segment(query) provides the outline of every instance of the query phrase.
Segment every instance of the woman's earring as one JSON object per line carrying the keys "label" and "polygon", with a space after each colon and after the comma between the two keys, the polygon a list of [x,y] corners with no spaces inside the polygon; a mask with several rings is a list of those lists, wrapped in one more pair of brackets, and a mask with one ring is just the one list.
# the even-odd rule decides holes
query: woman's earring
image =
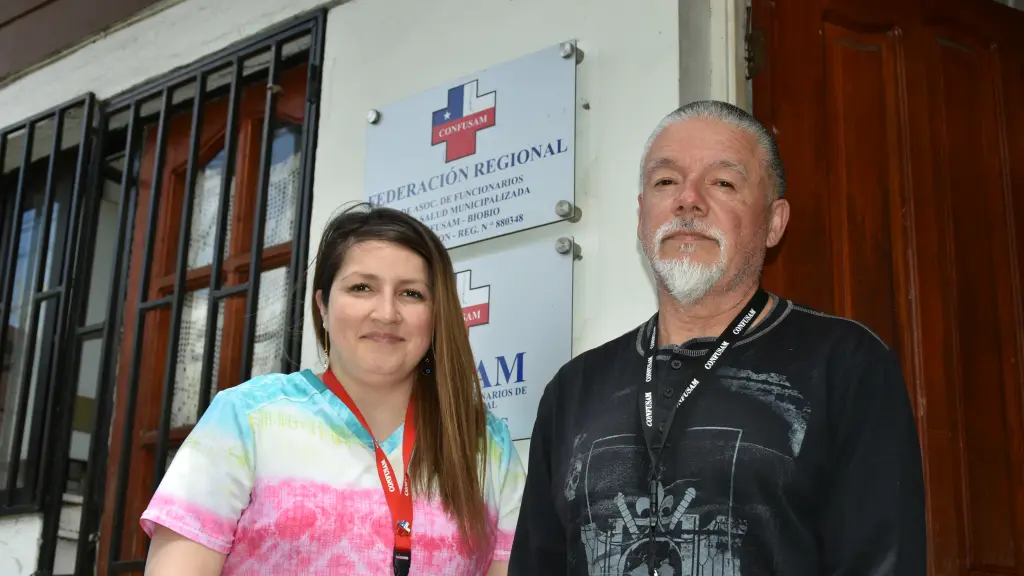
{"label": "woman's earring", "polygon": [[324,362],[325,368],[329,367],[330,360],[329,357],[329,350],[330,346],[329,341],[329,334],[325,328],[324,335]]}
{"label": "woman's earring", "polygon": [[424,357],[423,364],[424,364],[423,373],[426,375],[432,375],[432,369],[430,366],[430,354]]}

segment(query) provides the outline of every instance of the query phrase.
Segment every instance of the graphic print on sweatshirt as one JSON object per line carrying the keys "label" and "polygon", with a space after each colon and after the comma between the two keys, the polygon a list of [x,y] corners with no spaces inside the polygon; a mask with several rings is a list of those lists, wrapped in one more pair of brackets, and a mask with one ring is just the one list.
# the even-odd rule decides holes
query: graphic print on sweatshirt
{"label": "graphic print on sweatshirt", "polygon": [[[793,469],[793,459],[799,454],[810,412],[801,394],[792,388],[784,375],[724,369],[715,385],[716,401],[741,405],[745,411],[758,413],[749,429],[724,426],[688,426],[681,407],[663,457],[656,501],[652,502],[643,482],[637,482],[638,471],[650,470],[647,450],[641,433],[615,434],[591,438],[586,434],[577,435],[563,490],[571,510],[576,510],[588,573],[594,576],[646,576],[651,525],[657,524],[656,549],[660,576],[754,576],[743,571],[743,557],[760,553],[757,542],[772,539],[777,520],[770,511],[754,504],[761,500],[752,490],[779,489]],[[751,479],[776,479],[777,487],[751,483]]]}

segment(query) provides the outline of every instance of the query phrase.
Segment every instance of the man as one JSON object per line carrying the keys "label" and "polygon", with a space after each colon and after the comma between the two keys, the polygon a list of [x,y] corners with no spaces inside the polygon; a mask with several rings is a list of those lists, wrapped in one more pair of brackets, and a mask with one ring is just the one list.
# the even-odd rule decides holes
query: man
{"label": "man", "polygon": [[721,102],[694,102],[670,114],[657,126],[642,157],[638,236],[657,279],[659,313],[633,331],[567,362],[544,391],[532,436],[527,481],[510,562],[511,575],[810,576],[924,576],[926,569],[924,493],[919,442],[909,399],[895,354],[870,331],[857,323],[804,308],[758,288],[766,250],[780,242],[789,217],[782,164],[773,138],[750,114]]}

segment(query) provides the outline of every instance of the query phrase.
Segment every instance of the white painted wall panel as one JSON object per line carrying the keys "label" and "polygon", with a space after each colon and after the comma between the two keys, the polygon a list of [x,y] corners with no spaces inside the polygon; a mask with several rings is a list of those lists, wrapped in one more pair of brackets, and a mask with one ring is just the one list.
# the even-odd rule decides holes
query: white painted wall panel
{"label": "white painted wall panel", "polygon": [[42,523],[42,517],[37,515],[3,519],[0,525],[0,575],[7,576],[30,576],[35,570],[38,556]]}

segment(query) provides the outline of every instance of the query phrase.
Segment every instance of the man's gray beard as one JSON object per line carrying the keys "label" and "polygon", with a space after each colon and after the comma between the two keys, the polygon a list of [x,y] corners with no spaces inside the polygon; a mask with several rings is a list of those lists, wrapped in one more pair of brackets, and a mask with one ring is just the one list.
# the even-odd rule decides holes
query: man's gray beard
{"label": "man's gray beard", "polygon": [[[692,219],[685,220],[676,218],[662,225],[657,231],[649,249],[644,245],[645,251],[653,271],[660,281],[678,303],[683,306],[689,306],[701,299],[721,280],[726,270],[725,250],[726,238],[722,232],[700,220]],[[687,256],[663,259],[659,257],[661,244],[666,236],[677,231],[691,231],[704,234],[716,240],[719,248],[719,259],[711,265],[699,263]],[[684,253],[692,253],[696,248],[692,245],[682,244],[680,251]]]}

